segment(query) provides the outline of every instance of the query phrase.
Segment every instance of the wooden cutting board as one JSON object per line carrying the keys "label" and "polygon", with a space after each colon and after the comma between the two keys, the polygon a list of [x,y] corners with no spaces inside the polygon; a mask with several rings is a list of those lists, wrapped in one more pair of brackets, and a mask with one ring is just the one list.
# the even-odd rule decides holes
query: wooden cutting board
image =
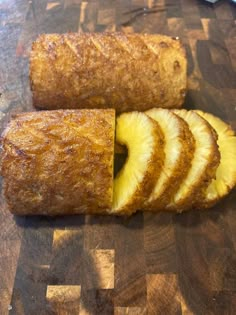
{"label": "wooden cutting board", "polygon": [[[236,195],[235,190],[223,201],[211,210],[190,212],[179,215],[166,213],[150,214],[141,212],[129,218],[83,216],[54,218],[34,217],[20,218],[14,217],[6,211],[3,200],[1,198],[0,227],[0,314],[46,315],[50,314],[133,315],[146,314],[155,315],[190,314],[209,315],[236,315]],[[38,33],[49,32],[118,30],[128,32],[162,33],[173,36],[179,36],[185,44],[188,61],[188,93],[184,108],[197,108],[215,114],[231,124],[236,131],[236,52],[235,28],[236,8],[227,1],[221,1],[216,6],[206,5],[203,1],[187,0],[168,0],[162,1],[134,0],[81,2],[80,0],[50,1],[37,1],[11,0],[7,2],[0,2],[0,15],[2,19],[0,26],[0,110],[1,128],[13,113],[32,109],[28,78],[28,52],[32,41]]]}

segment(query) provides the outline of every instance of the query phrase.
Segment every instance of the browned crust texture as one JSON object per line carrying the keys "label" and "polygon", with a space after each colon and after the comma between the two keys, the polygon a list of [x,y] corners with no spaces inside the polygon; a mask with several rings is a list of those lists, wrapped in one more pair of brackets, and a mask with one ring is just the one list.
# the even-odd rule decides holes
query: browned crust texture
{"label": "browned crust texture", "polygon": [[15,214],[22,215],[28,214],[37,215],[59,215],[79,213],[104,213],[111,209],[113,193],[113,169],[114,147],[115,112],[111,110],[75,110],[23,113],[10,122],[2,137],[3,150],[1,171],[4,178],[4,195],[10,211]]}
{"label": "browned crust texture", "polygon": [[144,111],[154,106],[166,108],[180,108],[185,98],[187,77],[186,73],[187,63],[184,49],[180,41],[163,35],[132,34],[114,33],[91,33],[81,34],[71,33],[62,35],[58,34],[41,35],[33,44],[30,59],[30,76],[33,95],[33,102],[36,107],[46,109],[73,108],[104,108],[111,107],[120,112],[135,110]]}

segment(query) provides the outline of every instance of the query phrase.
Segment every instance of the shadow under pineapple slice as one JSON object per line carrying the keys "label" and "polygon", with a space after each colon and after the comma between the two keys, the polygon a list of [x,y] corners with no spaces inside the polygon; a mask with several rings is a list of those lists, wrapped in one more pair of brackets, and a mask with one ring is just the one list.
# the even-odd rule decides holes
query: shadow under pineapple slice
{"label": "shadow under pineapple slice", "polygon": [[186,122],[181,118],[169,110],[165,109],[154,108],[145,112],[148,116],[157,121],[161,128],[165,138],[165,144],[164,148],[165,156],[164,166],[160,174],[156,179],[156,183],[152,192],[145,205],[145,210],[157,211],[164,209],[171,202],[171,198],[178,188],[182,181],[186,176],[188,171],[191,166],[191,161],[194,154],[194,138]]}
{"label": "shadow under pineapple slice", "polygon": [[116,132],[116,141],[122,145],[127,146],[128,155],[125,163],[114,179],[113,205],[112,214],[124,214],[128,215],[142,208],[145,201],[149,196],[153,189],[158,175],[161,171],[164,159],[164,152],[163,148],[164,144],[164,138],[161,130],[158,124],[153,120],[143,113],[139,112],[122,113],[117,119]]}
{"label": "shadow under pineapple slice", "polygon": [[218,134],[218,143],[221,156],[221,160],[216,172],[216,177],[210,184],[207,188],[205,195],[205,198],[199,201],[198,206],[202,208],[207,208],[212,206],[218,201],[229,193],[231,189],[233,189],[236,184],[236,137],[234,132],[230,126],[224,122],[219,118],[211,114],[196,110],[195,112],[201,116],[209,122]]}
{"label": "shadow under pineapple slice", "polygon": [[172,201],[167,207],[167,209],[174,210],[180,212],[191,209],[196,207],[198,201],[203,197],[210,182],[215,178],[216,170],[220,161],[220,155],[217,143],[217,135],[215,131],[208,122],[196,113],[192,111],[182,110],[173,110],[173,112],[186,121],[195,139],[195,149],[194,156],[192,160],[192,164],[184,180],[175,194],[172,199]]}

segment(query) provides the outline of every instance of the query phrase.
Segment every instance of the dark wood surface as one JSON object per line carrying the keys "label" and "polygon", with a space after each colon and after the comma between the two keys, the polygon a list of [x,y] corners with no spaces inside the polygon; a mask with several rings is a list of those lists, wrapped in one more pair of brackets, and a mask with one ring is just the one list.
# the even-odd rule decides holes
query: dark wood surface
{"label": "dark wood surface", "polygon": [[[156,214],[140,213],[128,218],[82,216],[52,219],[39,217],[15,218],[7,212],[1,199],[0,226],[0,314],[22,314],[29,315],[64,314],[133,315],[146,314],[155,315],[190,314],[209,315],[236,315],[236,193],[232,192],[227,198],[211,210],[202,212],[198,211],[177,215],[165,213]],[[35,0],[2,0],[0,4],[0,117],[2,129],[11,115],[15,113],[32,109],[28,77],[28,55],[31,43],[39,33],[78,31],[84,32],[99,31],[113,31],[159,33],[181,37],[186,47],[188,58],[188,93],[184,107],[201,109],[216,114],[231,124],[236,130],[236,7],[228,1],[221,0],[213,6],[199,0],[112,0],[83,1],[77,0],[43,1]]]}

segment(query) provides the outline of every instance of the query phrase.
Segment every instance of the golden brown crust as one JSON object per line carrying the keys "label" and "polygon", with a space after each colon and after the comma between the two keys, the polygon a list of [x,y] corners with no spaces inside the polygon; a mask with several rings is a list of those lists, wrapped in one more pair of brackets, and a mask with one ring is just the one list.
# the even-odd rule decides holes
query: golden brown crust
{"label": "golden brown crust", "polygon": [[2,162],[2,175],[4,179],[4,195],[11,212],[20,215],[30,214],[35,215],[59,215],[79,213],[105,213],[110,210],[112,205],[114,141],[115,117],[115,110],[58,110],[60,111],[26,113],[19,115],[10,123],[2,136],[3,151]]}
{"label": "golden brown crust", "polygon": [[41,35],[33,44],[30,59],[30,76],[33,95],[33,102],[36,107],[47,109],[72,108],[104,108],[111,107],[120,112],[135,110],[143,111],[156,106],[166,108],[179,108],[184,101],[186,90],[186,73],[187,63],[184,49],[180,41],[161,35],[110,33],[89,33],[83,34],[71,33],[62,35],[58,34]]}

